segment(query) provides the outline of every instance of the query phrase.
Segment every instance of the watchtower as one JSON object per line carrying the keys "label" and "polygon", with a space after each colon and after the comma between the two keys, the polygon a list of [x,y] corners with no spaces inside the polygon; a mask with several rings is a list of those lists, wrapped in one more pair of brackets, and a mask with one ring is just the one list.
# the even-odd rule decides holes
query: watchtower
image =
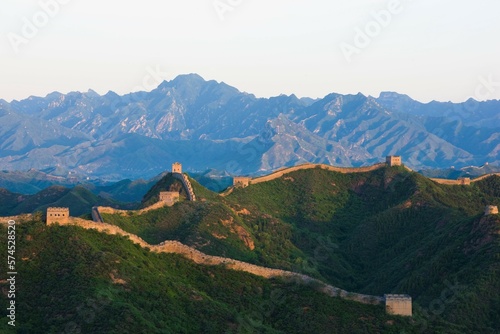
{"label": "watchtower", "polygon": [[485,214],[486,216],[490,215],[499,214],[499,211],[497,206],[494,206],[490,205],[485,207]]}
{"label": "watchtower", "polygon": [[244,188],[249,186],[251,179],[250,177],[234,177],[233,180],[233,186],[235,187],[239,187]]}
{"label": "watchtower", "polygon": [[176,162],[172,164],[172,173],[177,173],[182,174],[182,164],[178,163],[180,162]]}
{"label": "watchtower", "polygon": [[461,177],[457,179],[459,180],[457,181],[459,181],[461,185],[470,185],[471,183],[471,179],[468,177]]}
{"label": "watchtower", "polygon": [[61,225],[68,224],[70,214],[69,213],[69,208],[59,207],[48,207],[47,210],[46,224],[51,225],[56,223],[61,224]]}
{"label": "watchtower", "polygon": [[405,316],[412,316],[412,299],[409,295],[395,294],[384,294],[386,306],[386,313],[391,314]]}
{"label": "watchtower", "polygon": [[393,166],[401,166],[402,164],[402,160],[401,156],[387,156],[386,158],[386,162],[388,166],[392,167]]}
{"label": "watchtower", "polygon": [[164,192],[160,192],[159,197],[160,202],[166,202],[168,206],[171,206],[175,204],[175,202],[179,201],[180,196],[178,192],[174,192],[166,191]]}

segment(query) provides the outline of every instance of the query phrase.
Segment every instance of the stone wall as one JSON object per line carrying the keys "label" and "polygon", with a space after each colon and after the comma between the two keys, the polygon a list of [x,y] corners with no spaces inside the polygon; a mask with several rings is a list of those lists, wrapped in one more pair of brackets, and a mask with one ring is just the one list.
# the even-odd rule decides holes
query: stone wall
{"label": "stone wall", "polygon": [[175,173],[174,172],[173,177],[181,181],[186,191],[188,198],[188,200],[192,201],[196,201],[196,197],[193,189],[188,177],[184,174]]}
{"label": "stone wall", "polygon": [[387,156],[386,159],[386,163],[387,165],[392,167],[393,166],[401,166],[402,164],[402,160],[401,156]]}
{"label": "stone wall", "polygon": [[182,255],[198,264],[207,265],[223,265],[229,269],[242,271],[266,278],[273,278],[278,277],[295,281],[302,284],[307,284],[314,283],[318,286],[320,291],[331,296],[355,301],[366,304],[371,304],[375,305],[383,303],[384,298],[379,296],[366,295],[348,292],[333,286],[329,285],[305,275],[284,270],[268,268],[224,257],[207,255],[194,248],[187,246],[177,241],[167,241],[163,242],[158,245],[150,245],[141,238],[133,234],[127,232],[116,226],[104,223],[98,223],[78,218],[70,217],[66,224],[75,225],[87,229],[94,229],[103,233],[114,235],[126,236],[133,242],[145,248],[149,248],[151,252],[162,253],[174,253]]}
{"label": "stone wall", "polygon": [[179,201],[180,195],[178,192],[166,191],[161,191],[159,195],[159,201],[161,202],[165,202],[168,206],[172,206],[177,202]]}
{"label": "stone wall", "polygon": [[124,210],[107,207],[99,206],[95,207],[97,210],[99,214],[116,214],[124,216],[135,215],[141,215],[149,211],[156,210],[162,208],[166,206],[170,206],[168,202],[157,202],[152,205],[140,210]]}
{"label": "stone wall", "polygon": [[486,174],[472,180],[470,181],[473,182],[477,182],[489,177],[495,176],[499,176],[500,178],[500,173],[489,173],[491,174]]}
{"label": "stone wall", "polygon": [[461,180],[442,179],[439,178],[431,178],[429,179],[439,184],[446,185],[464,185],[464,182]]}
{"label": "stone wall", "polygon": [[21,215],[5,217],[0,217],[0,224],[8,224],[9,221],[12,220],[16,222],[17,223],[25,221],[31,220],[33,216],[32,214],[21,214]]}
{"label": "stone wall", "polygon": [[172,164],[172,173],[177,173],[182,174],[182,164],[178,163],[180,162],[176,162]]}
{"label": "stone wall", "polygon": [[97,206],[93,206],[91,211],[91,215],[94,222],[102,223],[104,222],[100,213]]}
{"label": "stone wall", "polygon": [[247,187],[252,179],[251,177],[234,177],[233,180],[233,186],[238,187]]}
{"label": "stone wall", "polygon": [[459,178],[456,180],[447,179],[435,178],[428,178],[431,180],[439,184],[448,185],[469,185],[472,183],[480,181],[489,177],[496,176],[500,176],[500,173],[492,173],[490,174],[486,174],[479,177],[471,180],[470,178],[464,177]]}
{"label": "stone wall", "polygon": [[259,177],[251,180],[249,184],[256,184],[273,180],[281,177],[284,175],[300,170],[304,170],[318,168],[330,171],[342,173],[346,174],[351,173],[363,173],[373,171],[385,167],[386,165],[385,163],[381,163],[375,164],[371,166],[361,167],[337,167],[324,164],[314,164],[306,163],[298,166],[282,169],[272,173],[266,176]]}

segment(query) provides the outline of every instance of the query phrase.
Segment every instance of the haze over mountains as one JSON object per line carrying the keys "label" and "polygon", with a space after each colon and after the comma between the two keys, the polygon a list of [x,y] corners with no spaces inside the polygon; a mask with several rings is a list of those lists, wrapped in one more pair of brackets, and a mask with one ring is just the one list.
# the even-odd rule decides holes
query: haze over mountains
{"label": "haze over mountains", "polygon": [[388,154],[402,155],[406,164],[413,168],[441,168],[500,163],[500,100],[481,102],[470,100],[462,104],[434,102],[423,104],[398,93],[383,93],[377,98],[361,95],[330,94],[318,100],[283,95],[267,99],[241,92],[227,84],[207,81],[195,74],[189,74],[161,84],[152,92],[141,92],[120,96],[110,91],[102,96],[93,91],[64,94],[55,92],[43,97],[31,97],[22,101],[0,102],[0,168],[6,170],[27,170],[31,168],[48,171],[61,175],[70,172],[87,176],[105,176],[111,179],[151,177],[167,169],[173,161],[182,161],[186,170],[199,171],[213,168],[235,174],[255,174],[303,162],[326,163],[343,166],[359,166],[381,161]]}

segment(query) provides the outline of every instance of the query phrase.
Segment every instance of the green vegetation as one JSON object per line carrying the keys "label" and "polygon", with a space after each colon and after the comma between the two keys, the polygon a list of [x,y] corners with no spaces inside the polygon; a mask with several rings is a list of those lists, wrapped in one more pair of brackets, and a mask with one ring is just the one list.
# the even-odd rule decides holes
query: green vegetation
{"label": "green vegetation", "polygon": [[5,216],[9,216],[40,211],[45,212],[48,207],[71,207],[71,216],[78,216],[90,213],[92,206],[97,205],[118,207],[126,209],[134,207],[95,195],[84,187],[78,186],[70,189],[60,186],[52,186],[41,191],[34,195],[24,195],[12,193],[4,189],[0,189],[0,215]]}
{"label": "green vegetation", "polygon": [[[199,202],[185,202],[141,216],[127,217],[105,215],[104,220],[139,235],[149,242],[157,243],[166,239],[176,239],[212,255],[221,255],[272,267],[302,272],[350,291],[379,295],[386,293],[408,293],[414,298],[417,320],[429,326],[443,326],[443,332],[494,332],[500,330],[500,325],[497,315],[500,311],[500,287],[499,270],[500,248],[499,237],[500,221],[498,216],[483,217],[483,210],[486,204],[500,205],[500,178],[495,176],[467,186],[451,186],[439,185],[416,173],[411,173],[400,167],[392,167],[361,174],[343,174],[317,169],[293,172],[275,180],[235,190],[228,197],[221,197],[194,184]],[[241,235],[242,229],[253,242],[253,250]]]}
{"label": "green vegetation", "polygon": [[[6,300],[4,294],[0,299],[1,316],[0,329],[1,333],[168,333],[386,333],[418,333],[419,328],[408,319],[386,315],[383,306],[371,306],[329,297],[310,287],[280,280],[267,280],[246,273],[228,270],[220,266],[199,266],[177,255],[152,253],[134,244],[124,237],[113,236],[72,226],[46,226],[39,220],[17,225],[18,273],[16,305],[17,314],[15,331],[5,324]],[[1,237],[0,248],[5,249],[7,240]],[[3,225],[0,229],[2,237],[7,234]]]}

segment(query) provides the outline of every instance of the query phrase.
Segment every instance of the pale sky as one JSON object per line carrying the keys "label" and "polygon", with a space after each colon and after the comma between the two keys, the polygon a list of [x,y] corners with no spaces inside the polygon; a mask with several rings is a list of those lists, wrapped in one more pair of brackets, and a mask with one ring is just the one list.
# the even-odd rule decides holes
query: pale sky
{"label": "pale sky", "polygon": [[207,80],[223,81],[241,90],[263,97],[291,94],[316,98],[331,93],[360,93],[376,96],[382,91],[398,91],[423,102],[432,100],[461,102],[471,97],[481,100],[500,98],[500,0],[467,1],[463,0],[307,0],[144,0],[140,1],[54,0],[2,0],[0,7],[0,98],[7,100],[26,98],[31,95],[44,96],[53,91],[61,92],[94,90],[101,94],[111,90],[121,94],[139,90],[150,90],[163,79],[170,80],[180,74],[197,73]]}

